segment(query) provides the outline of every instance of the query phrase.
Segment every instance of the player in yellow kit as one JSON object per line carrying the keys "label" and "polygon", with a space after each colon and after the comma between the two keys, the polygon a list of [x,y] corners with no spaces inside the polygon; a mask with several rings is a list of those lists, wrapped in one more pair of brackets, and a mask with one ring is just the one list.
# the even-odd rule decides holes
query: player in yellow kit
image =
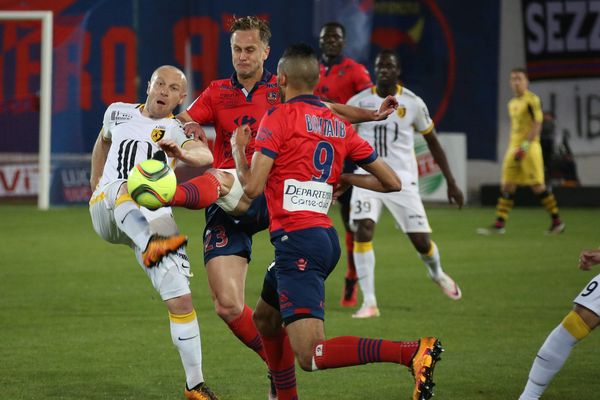
{"label": "player in yellow kit", "polygon": [[514,204],[514,195],[518,186],[529,186],[539,199],[542,205],[550,214],[552,222],[550,227],[547,231],[548,234],[558,234],[564,232],[565,224],[561,221],[555,196],[547,190],[544,181],[544,170],[542,152],[540,142],[540,133],[543,116],[540,99],[537,95],[528,90],[529,81],[525,69],[521,68],[515,68],[511,71],[510,83],[514,96],[508,103],[508,110],[511,121],[511,131],[509,145],[503,161],[501,185],[501,193],[496,206],[496,221],[490,228],[478,228],[477,233],[485,235],[505,233],[505,225],[508,215]]}

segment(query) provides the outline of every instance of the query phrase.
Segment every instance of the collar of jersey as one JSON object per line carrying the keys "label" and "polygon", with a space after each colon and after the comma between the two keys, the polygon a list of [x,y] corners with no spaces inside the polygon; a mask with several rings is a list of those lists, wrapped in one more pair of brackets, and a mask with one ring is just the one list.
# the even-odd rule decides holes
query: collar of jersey
{"label": "collar of jersey", "polygon": [[[139,103],[135,108],[139,110],[140,114],[142,114],[145,107],[145,103]],[[165,117],[166,118],[171,118],[171,119],[175,118],[175,117],[172,113]]]}
{"label": "collar of jersey", "polygon": [[325,106],[318,96],[312,95],[299,95],[286,102],[287,103],[304,102],[313,105],[321,107],[325,107]]}
{"label": "collar of jersey", "polygon": [[[264,69],[263,74],[260,80],[254,85],[256,89],[257,85],[264,84],[268,83],[271,79],[273,75],[270,71]],[[231,82],[232,86],[233,86],[241,89],[245,87],[238,81],[237,74],[234,72],[231,77]]]}
{"label": "collar of jersey", "polygon": [[344,57],[341,53],[338,57],[334,58],[331,62],[327,63],[322,59],[321,61],[324,66],[328,67],[332,67],[332,66],[337,64],[341,64],[344,58]]}
{"label": "collar of jersey", "polygon": [[[399,84],[397,84],[397,90],[396,95],[401,95],[403,90],[403,87]],[[380,97],[377,93],[377,87],[375,84],[371,89],[371,93],[376,95]]]}

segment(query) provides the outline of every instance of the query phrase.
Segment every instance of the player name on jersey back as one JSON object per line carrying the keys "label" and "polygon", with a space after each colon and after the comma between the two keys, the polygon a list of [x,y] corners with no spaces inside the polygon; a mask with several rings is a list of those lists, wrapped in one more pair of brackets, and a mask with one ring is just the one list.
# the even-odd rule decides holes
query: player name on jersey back
{"label": "player name on jersey back", "polygon": [[286,179],[284,182],[283,205],[284,209],[291,212],[298,211],[310,211],[323,214],[327,214],[332,201],[333,187],[325,182],[309,181],[300,181],[293,179]]}
{"label": "player name on jersey back", "polygon": [[306,131],[310,133],[311,132],[318,133],[326,137],[337,137],[344,138],[346,135],[346,129],[345,124],[343,121],[336,119],[331,119],[315,116],[317,115],[305,114],[306,126]]}

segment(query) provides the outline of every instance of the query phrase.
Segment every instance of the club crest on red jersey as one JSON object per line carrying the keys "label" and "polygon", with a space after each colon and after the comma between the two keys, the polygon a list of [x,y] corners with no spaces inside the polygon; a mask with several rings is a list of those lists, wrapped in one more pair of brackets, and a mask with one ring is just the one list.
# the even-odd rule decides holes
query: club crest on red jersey
{"label": "club crest on red jersey", "polygon": [[266,127],[262,126],[261,126],[258,131],[256,137],[256,141],[262,141],[270,139],[272,136],[272,131]]}
{"label": "club crest on red jersey", "polygon": [[266,95],[268,103],[274,105],[278,103],[279,101],[280,95],[278,90],[276,91],[268,91]]}

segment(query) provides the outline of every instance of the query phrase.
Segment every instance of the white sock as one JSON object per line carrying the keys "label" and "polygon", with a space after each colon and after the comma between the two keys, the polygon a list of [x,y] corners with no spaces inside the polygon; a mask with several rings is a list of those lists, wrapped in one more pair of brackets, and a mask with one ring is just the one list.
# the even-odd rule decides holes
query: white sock
{"label": "white sock", "polygon": [[126,200],[119,203],[119,199],[117,199],[117,205],[114,210],[114,215],[118,228],[128,236],[138,248],[144,251],[146,248],[151,236],[150,227],[149,223],[135,202],[131,200]]}
{"label": "white sock", "polygon": [[441,265],[440,256],[437,245],[431,240],[431,248],[429,254],[423,254],[419,253],[420,257],[425,264],[428,270],[428,276],[434,280],[438,280],[441,275],[443,274],[443,270]]}
{"label": "white sock", "polygon": [[195,311],[185,315],[177,315],[169,314],[170,320],[170,327],[172,340],[179,352],[185,372],[187,385],[190,389],[203,382],[201,343],[199,326]]}
{"label": "white sock", "polygon": [[562,367],[569,355],[572,349],[578,340],[568,332],[561,323],[550,333],[542,346],[539,350],[531,368],[526,386],[519,400],[530,400],[539,399],[554,376]]}
{"label": "white sock", "polygon": [[372,242],[354,242],[354,250],[353,254],[358,280],[363,296],[363,305],[368,306],[377,306],[374,283],[375,256],[372,244]]}

